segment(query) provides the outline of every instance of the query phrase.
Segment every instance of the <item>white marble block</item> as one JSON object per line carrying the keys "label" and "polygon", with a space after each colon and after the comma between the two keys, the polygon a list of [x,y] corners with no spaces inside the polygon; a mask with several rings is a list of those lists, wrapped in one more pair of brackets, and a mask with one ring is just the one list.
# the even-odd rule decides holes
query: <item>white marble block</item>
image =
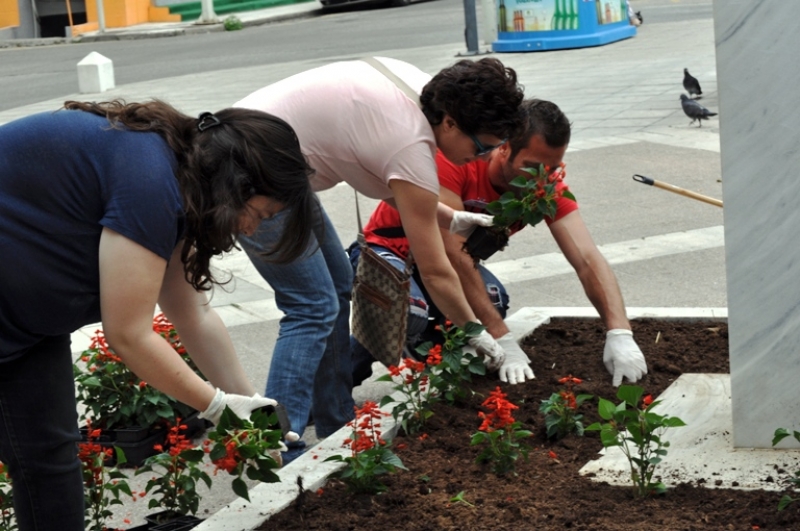
{"label": "white marble block", "polygon": [[[800,74],[797,57],[800,46],[800,32],[795,31],[800,15],[800,2],[780,0],[714,0],[714,18],[719,97],[719,111],[730,346],[733,446],[737,448],[770,448],[773,432],[779,427],[800,431],[800,244],[800,179],[797,174],[800,167]],[[793,439],[780,446],[797,446]]]}
{"label": "white marble block", "polygon": [[100,93],[115,87],[113,63],[110,59],[96,52],[91,52],[77,64],[77,69],[79,88],[79,93]]}

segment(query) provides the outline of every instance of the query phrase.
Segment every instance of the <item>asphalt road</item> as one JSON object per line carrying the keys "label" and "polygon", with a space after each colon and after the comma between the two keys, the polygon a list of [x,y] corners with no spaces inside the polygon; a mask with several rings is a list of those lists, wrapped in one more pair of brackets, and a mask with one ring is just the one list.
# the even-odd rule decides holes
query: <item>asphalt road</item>
{"label": "asphalt road", "polygon": [[[243,31],[210,33],[177,37],[0,49],[0,111],[57,97],[75,92],[74,73],[78,62],[90,52],[95,51],[113,60],[117,85],[209,71],[347,55],[357,56],[378,51],[463,42],[464,16],[462,0],[427,0],[402,8],[361,6],[325,13],[317,17],[247,28]],[[646,25],[711,17],[711,0],[632,0],[635,9],[643,11]]]}

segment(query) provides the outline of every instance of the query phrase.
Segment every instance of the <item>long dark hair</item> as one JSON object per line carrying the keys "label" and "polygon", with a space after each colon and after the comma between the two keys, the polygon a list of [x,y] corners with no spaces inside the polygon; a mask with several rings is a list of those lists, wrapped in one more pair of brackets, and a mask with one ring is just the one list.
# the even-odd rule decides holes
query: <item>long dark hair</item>
{"label": "long dark hair", "polygon": [[234,249],[238,233],[238,216],[255,194],[268,196],[285,204],[290,211],[285,230],[275,247],[264,254],[264,259],[285,264],[301,256],[311,240],[313,220],[318,214],[319,205],[310,185],[309,177],[313,171],[302,154],[298,140],[291,126],[282,119],[261,111],[238,108],[223,109],[203,121],[210,127],[197,128],[200,120],[187,116],[163,101],[155,100],[143,103],[126,103],[120,100],[100,103],[67,101],[64,108],[81,110],[107,117],[113,128],[122,126],[133,131],[150,131],[161,135],[175,154],[179,165],[176,175],[183,197],[186,220],[185,239],[181,254],[187,281],[200,290],[210,289],[215,281],[209,267],[211,257]]}

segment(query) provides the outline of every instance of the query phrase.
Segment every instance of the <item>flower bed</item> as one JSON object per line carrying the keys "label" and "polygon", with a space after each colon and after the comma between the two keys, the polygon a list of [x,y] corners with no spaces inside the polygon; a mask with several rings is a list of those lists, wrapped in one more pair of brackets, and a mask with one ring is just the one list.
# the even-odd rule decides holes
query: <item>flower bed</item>
{"label": "flower bed", "polygon": [[[489,466],[474,463],[482,448],[470,445],[470,439],[483,421],[477,415],[481,404],[500,383],[491,377],[477,379],[471,387],[476,393],[455,407],[438,404],[422,433],[411,436],[398,435],[392,447],[408,470],[382,478],[389,491],[378,496],[352,495],[339,480],[331,480],[320,490],[305,491],[290,507],[261,524],[261,530],[323,529],[330,530],[390,529],[427,530],[581,529],[602,531],[665,529],[800,529],[800,510],[796,503],[779,512],[777,508],[781,494],[774,491],[746,491],[729,488],[710,475],[691,484],[673,484],[666,478],[668,493],[636,500],[630,488],[597,483],[577,472],[602,449],[597,432],[587,432],[584,437],[569,436],[555,443],[546,438],[544,416],[539,410],[541,403],[564,388],[558,380],[570,374],[582,378],[575,392],[595,395],[580,408],[585,425],[601,420],[596,410],[597,396],[618,402],[601,359],[604,331],[597,321],[558,321],[539,327],[527,343],[537,380],[522,385],[501,387],[518,407],[514,417],[531,431],[529,460],[517,463],[517,475],[493,475]],[[727,326],[723,323],[688,323],[642,320],[633,322],[636,339],[648,359],[649,375],[639,384],[655,398],[682,373],[727,373]],[[776,465],[775,473],[764,482],[776,482],[790,477],[794,464]]]}

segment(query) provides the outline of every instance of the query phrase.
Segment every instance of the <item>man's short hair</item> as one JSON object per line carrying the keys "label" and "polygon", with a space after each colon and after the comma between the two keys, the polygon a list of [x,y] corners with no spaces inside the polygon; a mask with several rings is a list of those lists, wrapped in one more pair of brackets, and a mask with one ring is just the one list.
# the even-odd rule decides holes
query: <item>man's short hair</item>
{"label": "man's short hair", "polygon": [[571,125],[566,116],[557,105],[549,101],[537,99],[526,99],[519,106],[521,126],[509,137],[509,144],[511,149],[510,160],[514,158],[522,148],[526,148],[532,137],[536,135],[541,135],[548,146],[555,148],[563,147],[569,143],[571,134]]}
{"label": "man's short hair", "polygon": [[420,96],[421,109],[432,126],[441,124],[446,114],[452,117],[463,132],[474,135],[481,134],[489,134],[506,139],[519,125],[519,117],[518,110],[524,96],[522,87],[518,84],[516,72],[495,58],[483,58],[477,61],[469,60],[462,60],[449,67],[443,69],[426,84]]}

